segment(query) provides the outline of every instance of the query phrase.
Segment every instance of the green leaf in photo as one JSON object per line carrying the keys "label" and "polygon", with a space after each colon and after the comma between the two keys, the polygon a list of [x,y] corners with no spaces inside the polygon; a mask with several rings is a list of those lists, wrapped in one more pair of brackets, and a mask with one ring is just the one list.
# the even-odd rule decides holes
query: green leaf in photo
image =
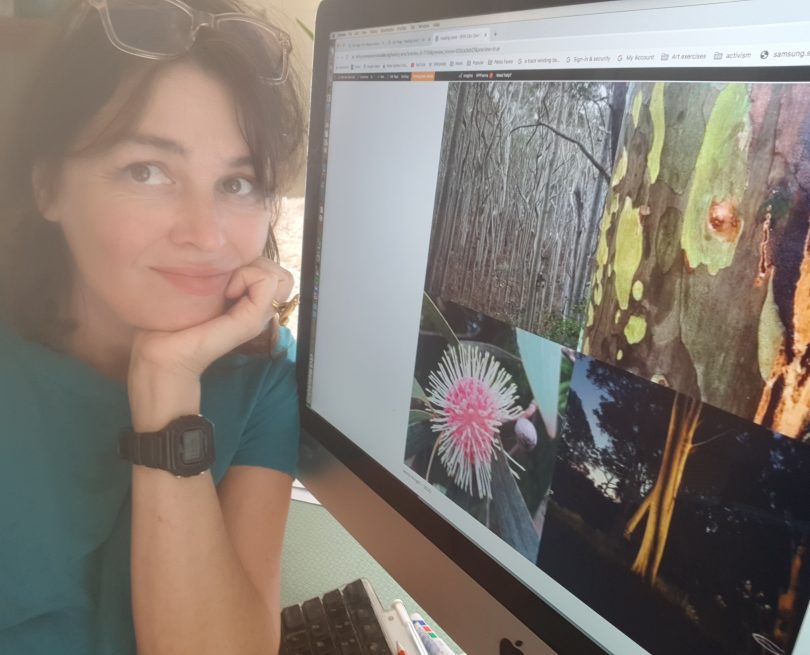
{"label": "green leaf in photo", "polygon": [[431,417],[431,414],[425,411],[421,410],[409,410],[409,416],[408,425],[410,426],[420,422],[430,421]]}
{"label": "green leaf in photo", "polygon": [[458,346],[460,341],[439,309],[426,292],[423,293],[422,318],[424,323],[445,338],[450,346]]}
{"label": "green leaf in photo", "polygon": [[418,381],[414,377],[412,388],[412,398],[422,402],[422,403],[427,404],[428,400],[426,395],[424,391]]}

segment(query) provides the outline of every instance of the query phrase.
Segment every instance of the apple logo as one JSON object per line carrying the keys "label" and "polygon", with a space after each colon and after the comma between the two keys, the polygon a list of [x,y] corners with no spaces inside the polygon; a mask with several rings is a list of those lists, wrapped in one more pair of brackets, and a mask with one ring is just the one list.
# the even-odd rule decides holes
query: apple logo
{"label": "apple logo", "polygon": [[513,644],[509,639],[503,638],[500,642],[499,655],[524,655],[522,651],[518,647],[522,646],[523,642],[519,640]]}

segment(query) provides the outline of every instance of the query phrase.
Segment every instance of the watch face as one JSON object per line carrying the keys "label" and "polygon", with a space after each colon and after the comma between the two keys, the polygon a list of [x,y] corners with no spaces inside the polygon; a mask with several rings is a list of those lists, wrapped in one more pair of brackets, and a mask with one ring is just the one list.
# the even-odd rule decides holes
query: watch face
{"label": "watch face", "polygon": [[213,465],[215,457],[215,449],[213,437],[213,424],[202,416],[196,415],[191,415],[178,418],[169,424],[171,437],[168,441],[169,450],[168,455],[168,464],[165,468],[176,475],[183,477],[199,474]]}
{"label": "watch face", "polygon": [[180,455],[181,459],[184,464],[193,464],[202,460],[205,455],[205,432],[201,429],[189,429],[182,433],[182,449]]}

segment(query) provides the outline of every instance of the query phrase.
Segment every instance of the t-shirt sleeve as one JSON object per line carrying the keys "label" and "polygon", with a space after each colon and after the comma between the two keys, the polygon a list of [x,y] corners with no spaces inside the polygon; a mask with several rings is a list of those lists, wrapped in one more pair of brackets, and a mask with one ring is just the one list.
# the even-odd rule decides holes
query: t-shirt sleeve
{"label": "t-shirt sleeve", "polygon": [[269,361],[250,417],[231,465],[246,465],[267,467],[295,476],[297,464],[300,427],[299,404],[295,365],[295,341],[288,329],[281,328],[274,358]]}

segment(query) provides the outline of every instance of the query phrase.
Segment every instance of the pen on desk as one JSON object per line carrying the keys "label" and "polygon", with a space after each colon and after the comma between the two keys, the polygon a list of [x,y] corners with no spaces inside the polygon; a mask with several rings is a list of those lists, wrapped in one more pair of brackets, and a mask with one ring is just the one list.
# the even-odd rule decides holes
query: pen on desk
{"label": "pen on desk", "polygon": [[423,619],[418,613],[413,613],[410,618],[423,644],[429,655],[456,655],[452,650],[433,630]]}
{"label": "pen on desk", "polygon": [[421,636],[418,634],[418,630],[414,625],[405,608],[403,603],[399,599],[395,599],[391,606],[397,614],[404,629],[408,632],[409,640],[413,642],[412,649],[416,649],[417,655],[430,655],[421,640]]}

